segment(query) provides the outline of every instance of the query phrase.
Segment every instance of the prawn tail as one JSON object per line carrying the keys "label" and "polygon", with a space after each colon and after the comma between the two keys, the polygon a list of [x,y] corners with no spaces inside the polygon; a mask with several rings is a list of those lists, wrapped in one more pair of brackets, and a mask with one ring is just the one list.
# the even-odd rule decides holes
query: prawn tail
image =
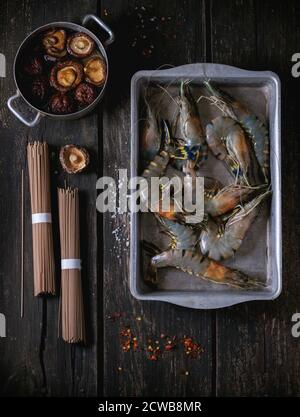
{"label": "prawn tail", "polygon": [[246,274],[238,270],[229,268],[217,262],[207,258],[207,263],[206,268],[202,275],[206,279],[219,284],[224,284],[236,288],[245,290],[258,289],[265,287],[265,284],[261,282],[255,278],[250,277]]}

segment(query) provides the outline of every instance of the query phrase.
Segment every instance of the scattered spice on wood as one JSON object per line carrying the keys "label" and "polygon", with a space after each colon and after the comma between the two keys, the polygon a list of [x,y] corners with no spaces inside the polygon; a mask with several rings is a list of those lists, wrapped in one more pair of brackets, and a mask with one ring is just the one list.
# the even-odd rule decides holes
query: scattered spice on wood
{"label": "scattered spice on wood", "polygon": [[203,347],[199,344],[194,342],[192,338],[190,337],[184,336],[182,342],[186,355],[188,355],[193,358],[198,357],[201,353],[205,352],[204,351]]}
{"label": "scattered spice on wood", "polygon": [[[171,352],[175,350],[179,352],[182,351],[190,358],[199,358],[204,351],[204,349],[201,344],[194,341],[192,337],[185,335],[183,337],[173,336],[164,333],[160,333],[159,337],[155,338],[148,337],[144,338],[140,338],[132,332],[131,328],[128,325],[121,328],[120,333],[119,331],[121,348],[123,352],[130,352],[128,351],[144,353],[149,361],[157,361],[165,357]],[[121,319],[125,316],[119,312],[115,312],[106,317],[113,322],[119,319]],[[143,319],[138,315],[135,320],[140,321]],[[185,375],[188,375],[188,371],[184,370]]]}
{"label": "scattered spice on wood", "polygon": [[[175,39],[174,36],[178,30],[178,27],[181,27],[185,21],[185,17],[181,14],[174,16],[154,15],[155,9],[152,4],[145,6],[135,6],[134,9],[127,12],[128,18],[132,20],[135,31],[129,38],[129,45],[137,50],[137,52],[147,59],[149,59],[154,56],[154,45],[160,48],[161,44],[159,39],[163,36],[171,40]],[[151,44],[148,43],[151,39]],[[157,32],[159,32],[159,36]]]}
{"label": "scattered spice on wood", "polygon": [[133,337],[133,349],[135,352],[138,348],[138,342],[136,337]]}
{"label": "scattered spice on wood", "polygon": [[165,352],[166,351],[170,351],[175,349],[177,345],[176,341],[174,340],[168,340],[164,347]]}
{"label": "scattered spice on wood", "polygon": [[131,342],[132,338],[131,331],[129,327],[121,329],[120,334],[121,338],[121,342],[122,350],[126,352],[128,352],[131,348]]}

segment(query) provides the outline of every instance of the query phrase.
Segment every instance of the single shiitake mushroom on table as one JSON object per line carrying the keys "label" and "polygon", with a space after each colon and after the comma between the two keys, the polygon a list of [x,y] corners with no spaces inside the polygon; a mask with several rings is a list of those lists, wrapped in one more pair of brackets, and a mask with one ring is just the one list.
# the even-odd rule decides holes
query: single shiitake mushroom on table
{"label": "single shiitake mushroom on table", "polygon": [[95,43],[93,39],[88,35],[85,33],[81,32],[77,32],[68,38],[67,43],[67,50],[69,54],[75,57],[80,58],[84,58],[90,55],[94,49],[95,47]]}
{"label": "single shiitake mushroom on table", "polygon": [[70,90],[78,85],[81,81],[83,77],[83,69],[82,65],[78,62],[70,60],[62,62],[58,62],[51,70],[50,77],[50,83],[52,87],[61,92],[65,92]]}
{"label": "single shiitake mushroom on table", "polygon": [[86,168],[89,163],[89,155],[87,151],[83,148],[77,146],[73,144],[69,144],[61,148],[59,156],[60,161],[63,168],[67,173],[72,174],[78,173],[82,171]]}
{"label": "single shiitake mushroom on table", "polygon": [[104,60],[99,56],[94,56],[87,60],[84,67],[85,79],[92,84],[99,86],[103,85],[106,79],[106,66]]}
{"label": "single shiitake mushroom on table", "polygon": [[73,112],[74,110],[74,105],[73,101],[68,95],[61,93],[55,93],[51,98],[49,102],[49,108],[53,114],[68,114]]}
{"label": "single shiitake mushroom on table", "polygon": [[67,52],[66,47],[66,31],[62,29],[55,29],[48,31],[44,36],[42,41],[47,54],[54,57],[61,58],[65,56]]}

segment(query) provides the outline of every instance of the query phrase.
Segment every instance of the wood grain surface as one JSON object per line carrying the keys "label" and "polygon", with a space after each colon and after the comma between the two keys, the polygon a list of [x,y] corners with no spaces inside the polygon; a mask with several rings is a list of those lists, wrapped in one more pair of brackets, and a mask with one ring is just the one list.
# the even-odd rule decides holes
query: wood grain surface
{"label": "wood grain surface", "polygon": [[[300,394],[300,340],[291,335],[291,316],[300,309],[299,214],[299,142],[298,103],[299,81],[291,76],[291,56],[298,51],[300,38],[300,7],[297,1],[281,2],[250,0],[196,0],[136,1],[130,0],[28,1],[2,0],[0,7],[0,52],[5,54],[7,62],[7,78],[0,78],[1,97],[0,120],[1,154],[0,159],[0,312],[7,316],[7,339],[0,338],[0,391],[1,395],[74,396],[104,395],[109,396],[287,396]],[[216,62],[254,70],[272,70],[280,76],[282,84],[282,152],[283,173],[282,193],[283,215],[283,293],[273,302],[253,302],[215,311],[197,311],[159,302],[139,302],[132,297],[129,290],[129,215],[97,214],[95,207],[96,195],[96,180],[101,174],[117,178],[119,168],[130,169],[130,77],[139,70],[181,65],[193,62]],[[10,114],[5,104],[7,99],[15,90],[12,69],[14,56],[21,41],[33,29],[48,22],[62,20],[79,22],[86,13],[96,13],[114,29],[116,40],[108,49],[110,66],[109,81],[104,100],[94,113],[80,120],[61,122],[45,119],[34,129],[26,128]],[[57,338],[58,297],[45,300],[33,298],[30,204],[26,168],[25,235],[25,318],[19,318],[20,288],[20,188],[21,170],[25,165],[25,147],[27,139],[45,139],[51,146],[53,208],[57,206],[55,187],[65,180],[81,189],[81,217],[84,296],[87,308],[89,342],[87,347],[70,347]],[[86,174],[70,177],[63,174],[58,162],[57,150],[67,142],[87,146],[92,156],[91,166]],[[193,360],[179,347],[155,361],[148,360],[147,346],[157,341],[160,347],[163,343],[162,334],[180,339],[186,334],[202,345],[205,352]],[[121,331],[128,326],[140,345],[137,350],[123,351]],[[58,237],[58,224],[53,223]],[[60,252],[56,240],[56,254]]]}

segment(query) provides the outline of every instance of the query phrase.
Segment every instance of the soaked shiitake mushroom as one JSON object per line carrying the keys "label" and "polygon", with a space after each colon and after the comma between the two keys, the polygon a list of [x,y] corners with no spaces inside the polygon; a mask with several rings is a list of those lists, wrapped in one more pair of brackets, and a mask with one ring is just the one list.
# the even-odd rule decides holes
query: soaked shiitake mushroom
{"label": "soaked shiitake mushroom", "polygon": [[87,81],[97,86],[101,86],[105,82],[106,76],[106,67],[104,62],[102,58],[98,56],[94,56],[86,62],[84,67],[85,77],[86,81]]}
{"label": "soaked shiitake mushroom", "polygon": [[62,29],[54,29],[50,31],[49,31],[44,35],[43,40],[43,44],[45,48],[48,55],[53,56],[60,58],[66,55],[67,52],[66,47],[66,31]]}
{"label": "soaked shiitake mushroom", "polygon": [[59,156],[60,161],[63,168],[67,173],[72,174],[78,173],[85,169],[89,162],[89,155],[87,151],[83,148],[72,144],[65,146],[61,148]]}
{"label": "soaked shiitake mushroom", "polygon": [[53,95],[50,100],[49,103],[49,107],[52,113],[57,114],[68,114],[73,112],[74,110],[74,105],[73,101],[70,97],[65,94],[60,93],[56,93],[58,94]]}
{"label": "soaked shiitake mushroom", "polygon": [[40,58],[36,56],[31,56],[25,63],[25,64],[24,68],[27,73],[28,74],[33,76],[42,74],[43,70],[43,66],[42,62]]}
{"label": "soaked shiitake mushroom", "polygon": [[60,115],[75,113],[95,102],[100,94],[107,77],[106,63],[98,47],[93,35],[67,28],[54,24],[42,32],[35,35],[32,41],[28,43],[21,56],[16,75],[20,81],[21,88],[29,102],[42,111]]}
{"label": "soaked shiitake mushroom", "polygon": [[89,105],[90,104],[95,100],[97,96],[97,92],[94,86],[90,84],[84,83],[80,83],[76,88],[74,95],[75,99],[80,105],[85,106]]}
{"label": "soaked shiitake mushroom", "polygon": [[32,81],[31,88],[31,92],[30,92],[33,99],[40,103],[44,101],[44,100],[47,96],[49,92],[49,82],[46,76],[38,76]]}
{"label": "soaked shiitake mushroom", "polygon": [[69,54],[74,56],[78,58],[84,58],[90,55],[94,49],[95,47],[95,43],[93,39],[88,35],[82,32],[78,32],[68,38],[67,43],[67,49]]}
{"label": "soaked shiitake mushroom", "polygon": [[52,69],[50,75],[50,84],[57,90],[61,92],[65,92],[71,89],[76,87],[81,81],[83,77],[83,69],[82,65],[78,62],[70,60],[68,61],[60,62],[55,65]]}

